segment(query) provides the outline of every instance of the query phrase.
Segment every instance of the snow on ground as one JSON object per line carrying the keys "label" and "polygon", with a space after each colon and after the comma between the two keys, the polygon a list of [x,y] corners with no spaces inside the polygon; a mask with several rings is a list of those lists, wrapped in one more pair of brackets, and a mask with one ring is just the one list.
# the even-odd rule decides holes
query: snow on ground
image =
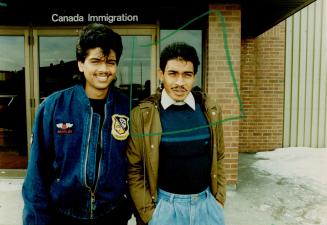
{"label": "snow on ground", "polygon": [[274,151],[258,152],[254,154],[240,153],[239,168],[239,182],[235,193],[228,193],[227,202],[225,209],[227,225],[315,225],[327,225],[327,148],[298,148],[289,148],[275,149]]}
{"label": "snow on ground", "polygon": [[302,183],[309,186],[314,189],[321,190],[319,191],[327,196],[327,148],[315,148],[293,147],[288,148],[280,148],[273,151],[265,152],[258,152],[255,157],[260,160],[256,161],[253,166],[258,169],[269,173],[273,175],[277,175],[283,177]]}

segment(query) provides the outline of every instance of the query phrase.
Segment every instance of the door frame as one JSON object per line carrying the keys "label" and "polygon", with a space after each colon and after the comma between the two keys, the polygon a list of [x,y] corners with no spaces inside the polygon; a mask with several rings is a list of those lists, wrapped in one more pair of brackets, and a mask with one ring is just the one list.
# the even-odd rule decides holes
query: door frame
{"label": "door frame", "polygon": [[[24,55],[25,77],[25,92],[26,122],[27,136],[26,134],[28,156],[29,156],[33,122],[37,108],[40,104],[39,99],[40,92],[39,87],[39,49],[38,36],[77,36],[82,28],[82,26],[48,27],[37,27],[15,26],[0,26],[0,36],[24,36]],[[151,36],[152,43],[151,44],[151,72],[150,76],[151,82],[151,93],[154,93],[158,85],[158,80],[159,76],[158,72],[159,58],[159,46],[156,44],[158,39],[159,31],[159,25],[124,25],[118,26],[111,26],[111,28],[122,36],[144,35]],[[5,169],[0,169],[1,171],[0,176],[17,177],[24,177],[26,169],[19,169],[19,176],[17,172],[13,173]]]}
{"label": "door frame", "polygon": [[[31,64],[32,60],[32,51],[30,47],[30,39],[31,29],[27,27],[15,26],[16,27],[0,26],[0,36],[20,36],[24,37],[24,64],[25,72],[24,70],[25,82],[25,107],[26,111],[25,115],[26,119],[26,141],[27,145],[26,148],[29,155],[29,148],[31,132],[31,126],[32,122],[31,117],[32,113],[31,112],[31,74],[33,73]],[[0,177],[20,177],[25,176],[25,169],[10,169],[0,168],[1,173]]]}
{"label": "door frame", "polygon": [[[38,37],[41,36],[78,36],[79,33],[82,27],[81,26],[77,27],[49,27],[33,28],[33,41],[34,39],[33,48],[33,66],[34,70],[33,77],[33,89],[32,98],[35,103],[32,112],[32,122],[34,119],[34,115],[39,104],[39,56],[39,50]],[[158,70],[157,70],[159,62],[158,55],[159,57],[159,47],[156,43],[158,31],[158,27],[154,25],[130,25],[128,26],[110,26],[113,30],[123,36],[145,35],[150,36],[152,41],[151,46],[151,72],[150,76],[151,84],[151,93],[155,92],[157,86],[158,74]]]}

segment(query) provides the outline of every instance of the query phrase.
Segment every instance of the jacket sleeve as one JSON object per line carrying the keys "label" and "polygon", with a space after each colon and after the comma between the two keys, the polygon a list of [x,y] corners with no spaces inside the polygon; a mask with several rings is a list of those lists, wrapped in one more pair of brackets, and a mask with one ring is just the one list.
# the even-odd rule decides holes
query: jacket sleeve
{"label": "jacket sleeve", "polygon": [[132,112],[131,123],[131,134],[129,138],[127,150],[128,166],[128,181],[130,193],[134,203],[137,210],[138,215],[134,215],[138,218],[141,218],[146,224],[150,219],[153,213],[155,206],[150,193],[149,186],[146,175],[146,170],[145,165],[146,165],[145,148],[143,140],[144,140],[142,128],[142,117],[140,108],[136,107]]}
{"label": "jacket sleeve", "polygon": [[225,148],[224,144],[223,129],[222,116],[222,112],[221,107],[218,107],[218,114],[217,135],[218,140],[217,161],[217,170],[218,177],[217,182],[218,192],[216,196],[217,201],[218,201],[223,205],[224,205],[226,198],[226,182],[224,166]]}
{"label": "jacket sleeve", "polygon": [[34,122],[31,140],[31,146],[29,159],[26,177],[25,177],[22,189],[22,194],[24,202],[23,215],[23,225],[46,225],[50,224],[51,218],[51,213],[49,205],[49,188],[51,176],[50,169],[51,164],[50,161],[50,156],[48,151],[51,144],[50,117],[46,111],[42,103],[39,108]]}

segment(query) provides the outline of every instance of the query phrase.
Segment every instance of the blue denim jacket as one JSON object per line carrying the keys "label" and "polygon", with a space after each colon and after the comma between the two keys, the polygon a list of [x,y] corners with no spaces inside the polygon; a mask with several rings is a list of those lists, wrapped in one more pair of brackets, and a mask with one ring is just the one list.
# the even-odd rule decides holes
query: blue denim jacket
{"label": "blue denim jacket", "polygon": [[[128,132],[129,99],[111,87],[105,106],[103,126],[100,130],[100,116],[93,112],[88,99],[82,85],[77,85],[67,89],[56,92],[50,96],[39,106],[33,126],[31,147],[28,167],[22,191],[24,201],[23,220],[24,225],[41,225],[50,223],[53,211],[55,211],[78,218],[87,219],[97,218],[109,212],[114,208],[126,197],[127,187],[126,179],[127,175],[127,163],[125,153],[125,149]],[[103,149],[98,169],[98,179],[95,179],[96,163],[96,154],[99,139]]]}

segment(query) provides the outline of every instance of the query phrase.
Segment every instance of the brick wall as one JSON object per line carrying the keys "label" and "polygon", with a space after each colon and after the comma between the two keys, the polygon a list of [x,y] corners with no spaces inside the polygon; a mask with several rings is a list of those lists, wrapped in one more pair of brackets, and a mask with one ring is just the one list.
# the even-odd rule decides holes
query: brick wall
{"label": "brick wall", "polygon": [[[205,84],[209,96],[213,98],[222,106],[223,112],[223,119],[226,119],[239,116],[240,112],[239,102],[236,94],[224,47],[224,41],[222,27],[219,14],[215,12],[219,11],[223,16],[226,24],[228,48],[235,75],[235,79],[239,89],[240,79],[241,29],[241,9],[239,5],[229,4],[222,5],[218,4],[209,5],[209,9],[214,12],[209,15],[208,42],[206,43],[207,59],[207,74]],[[239,141],[239,119],[227,121],[223,123],[225,146],[225,163],[226,177],[229,184],[236,184],[237,180],[238,161]]]}
{"label": "brick wall", "polygon": [[256,38],[242,40],[241,57],[241,96],[244,106],[244,110],[246,118],[240,121],[240,129],[239,148],[240,152],[253,152],[271,150],[282,147],[283,133],[283,115],[284,93],[284,59],[285,37],[285,22],[281,23]]}

